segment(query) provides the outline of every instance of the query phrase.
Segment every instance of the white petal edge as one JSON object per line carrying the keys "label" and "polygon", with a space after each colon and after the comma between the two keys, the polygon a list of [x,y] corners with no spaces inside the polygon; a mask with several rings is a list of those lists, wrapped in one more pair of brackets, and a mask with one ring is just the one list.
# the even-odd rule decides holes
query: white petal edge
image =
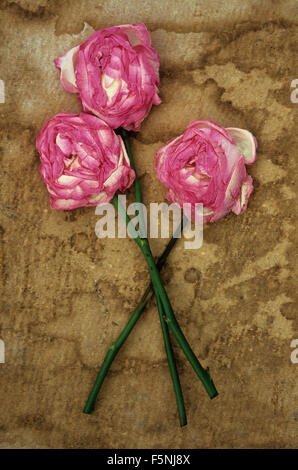
{"label": "white petal edge", "polygon": [[252,164],[256,160],[256,156],[257,142],[255,138],[252,133],[247,130],[238,128],[226,128],[231,137],[236,141],[238,150],[244,157],[246,164]]}
{"label": "white petal edge", "polygon": [[243,184],[242,184],[240,193],[239,197],[232,208],[232,211],[237,215],[242,214],[246,210],[249,198],[253,190],[252,176],[248,175],[247,176],[247,177]]}
{"label": "white petal edge", "polygon": [[75,72],[75,68],[78,57],[79,47],[81,46],[76,46],[70,50],[60,57],[54,60],[56,67],[61,70],[60,80],[62,85],[65,90],[71,93],[78,93],[78,90],[76,82]]}

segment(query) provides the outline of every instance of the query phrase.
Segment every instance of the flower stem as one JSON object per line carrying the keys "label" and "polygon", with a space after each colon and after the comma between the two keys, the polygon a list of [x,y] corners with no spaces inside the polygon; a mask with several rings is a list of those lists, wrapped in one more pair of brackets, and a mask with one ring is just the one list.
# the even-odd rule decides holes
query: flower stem
{"label": "flower stem", "polygon": [[[208,369],[205,370],[201,365],[191,348],[184,335],[176,319],[166,292],[161,279],[152,254],[149,243],[147,239],[142,239],[138,236],[134,237],[136,242],[139,246],[144,256],[147,263],[156,299],[159,296],[163,306],[164,312],[166,317],[166,321],[174,336],[197,375],[203,384],[208,394],[211,399],[217,396],[218,393],[212,380]],[[113,201],[114,205],[118,208],[119,213],[125,218],[127,226],[130,231],[132,230],[130,219],[122,205],[118,200],[116,196],[114,196]]]}
{"label": "flower stem", "polygon": [[144,239],[142,250],[148,265],[149,270],[154,290],[156,296],[159,296],[162,303],[166,318],[166,321],[173,334],[191,365],[204,386],[208,394],[211,399],[217,396],[218,393],[212,380],[208,369],[205,370],[201,365],[190,346],[183,333],[176,319],[166,292],[153,258],[148,241]]}
{"label": "flower stem", "polygon": [[119,128],[119,132],[124,142],[125,146],[130,162],[130,167],[134,170],[135,174],[135,179],[134,184],[136,203],[137,208],[136,213],[139,219],[139,230],[142,238],[146,238],[146,228],[143,215],[142,206],[142,192],[140,182],[137,173],[130,145],[128,132],[124,128]]}
{"label": "flower stem", "polygon": [[[165,321],[163,308],[161,300],[158,296],[156,296],[157,304],[161,326],[167,358],[173,385],[179,415],[180,425],[183,426],[187,424],[186,414],[185,409],[183,396],[180,382],[170,338],[168,327]],[[140,182],[137,173],[130,145],[128,132],[124,129],[120,128],[120,133],[122,137],[130,160],[130,164],[136,175],[134,183],[136,203],[137,205],[136,214],[138,215],[139,225],[139,231],[141,239],[146,239],[148,243],[146,225],[144,219],[142,207],[142,194]]]}
{"label": "flower stem", "polygon": [[[106,355],[91,391],[87,400],[83,412],[90,415],[93,412],[96,399],[99,392],[109,369],[114,359],[131,332],[140,317],[146,306],[153,296],[153,292],[152,283],[150,282],[145,292],[144,293],[140,302],[122,331],[114,343],[112,343]],[[185,219],[182,219],[181,223],[173,236],[170,240],[157,262],[157,268],[161,269],[175,244],[178,238],[177,234],[181,233]],[[183,415],[182,411],[182,407],[179,402],[178,412],[179,410],[179,417]],[[183,422],[182,417],[179,422]]]}
{"label": "flower stem", "polygon": [[165,320],[162,303],[159,296],[156,297],[160,320],[164,341],[167,358],[174,389],[176,400],[180,423],[181,427],[187,424],[187,420],[184,402],[182,390],[175,359],[171,343],[167,324]]}
{"label": "flower stem", "polygon": [[153,293],[149,285],[141,301],[138,306],[135,310],[124,328],[114,343],[112,343],[106,355],[96,379],[88,398],[85,405],[83,412],[87,414],[91,414],[93,412],[96,399],[99,392],[109,369],[114,359],[118,353],[121,347],[131,332],[149,300],[151,299]]}
{"label": "flower stem", "polygon": [[[140,247],[147,262],[157,302],[162,304],[165,320],[182,349],[188,360],[203,384],[208,394],[211,399],[218,395],[218,393],[210,376],[209,371],[203,368],[192,350],[183,333],[176,319],[171,305],[152,254],[149,243],[148,238],[138,239],[134,238]],[[142,202],[142,198],[141,189],[136,170],[130,146],[128,134],[126,130],[120,128],[119,131],[123,138],[130,161],[131,166],[134,170],[136,175],[135,186],[136,202]],[[142,231],[144,227],[143,215],[141,211],[139,215],[140,232],[142,237]],[[115,205],[116,199],[114,195],[113,201]],[[129,223],[127,217],[125,221]]]}

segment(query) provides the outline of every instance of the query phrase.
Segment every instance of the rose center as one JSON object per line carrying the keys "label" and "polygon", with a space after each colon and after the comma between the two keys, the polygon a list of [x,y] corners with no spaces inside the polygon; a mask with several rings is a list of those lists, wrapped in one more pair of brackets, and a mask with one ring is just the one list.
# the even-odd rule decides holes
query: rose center
{"label": "rose center", "polygon": [[74,154],[70,154],[72,155],[65,156],[64,159],[64,166],[67,170],[72,171],[80,166],[79,159],[78,155]]}

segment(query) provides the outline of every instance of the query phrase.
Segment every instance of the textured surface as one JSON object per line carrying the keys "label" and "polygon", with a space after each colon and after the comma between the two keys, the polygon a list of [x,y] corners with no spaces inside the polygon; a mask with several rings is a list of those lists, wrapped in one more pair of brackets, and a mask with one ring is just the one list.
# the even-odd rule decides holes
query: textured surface
{"label": "textured surface", "polygon": [[[297,365],[290,362],[291,340],[298,337],[295,261],[297,146],[294,124],[298,106],[290,101],[290,84],[297,74],[294,65],[297,4],[294,0],[208,1],[80,1],[15,0],[0,2],[0,77],[6,85],[6,102],[0,105],[1,138],[0,143],[2,181],[0,202],[2,275],[0,334],[6,345],[6,364],[0,364],[0,447],[92,447],[101,448],[164,447],[298,447]],[[108,346],[123,326],[148,281],[146,266],[132,240],[98,240],[94,232],[97,217],[91,207],[67,213],[50,210],[47,191],[38,173],[39,161],[35,148],[35,137],[45,120],[60,111],[77,112],[77,98],[62,91],[52,60],[98,28],[144,21],[152,33],[153,45],[161,56],[161,96],[164,104],[154,109],[132,142],[147,202],[164,200],[165,190],[154,176],[153,154],[166,140],[182,132],[191,119],[212,119],[224,126],[249,128],[259,140],[258,161],[249,169],[256,186],[246,213],[238,218],[232,214],[205,229],[203,247],[196,251],[184,250],[181,240],[168,261],[164,274],[172,304],[191,343],[204,364],[209,366],[220,395],[211,402],[182,355],[177,351],[188,415],[188,426],[180,430],[155,305],[148,308],[117,359],[103,387],[93,416],[85,416],[81,411],[91,385]],[[153,240],[152,246],[156,254],[161,252],[166,240]]]}

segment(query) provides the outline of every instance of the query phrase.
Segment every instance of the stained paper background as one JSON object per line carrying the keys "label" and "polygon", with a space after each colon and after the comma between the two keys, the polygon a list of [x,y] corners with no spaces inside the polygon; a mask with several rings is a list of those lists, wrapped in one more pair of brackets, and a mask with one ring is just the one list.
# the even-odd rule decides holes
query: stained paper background
{"label": "stained paper background", "polygon": [[[5,341],[6,363],[0,365],[0,447],[69,448],[123,448],[298,447],[297,364],[291,363],[291,341],[298,337],[297,306],[297,279],[295,272],[297,149],[297,104],[291,102],[291,83],[297,76],[295,65],[298,2],[290,0],[217,1],[213,0],[155,1],[72,0],[68,1],[26,0],[0,1],[0,78],[5,84],[5,103],[0,103],[1,203],[0,207],[2,274],[0,337]],[[60,85],[53,59],[89,36],[94,30],[114,25],[144,22],[152,34],[153,45],[161,55],[161,89],[162,105],[154,109],[132,141],[146,202],[165,200],[165,190],[155,177],[153,158],[155,151],[167,140],[181,133],[192,119],[212,119],[224,126],[249,128],[259,141],[258,161],[248,170],[254,179],[255,188],[246,213],[238,217],[232,214],[205,229],[203,247],[199,250],[184,250],[182,240],[177,243],[163,274],[174,309],[188,338],[205,366],[209,366],[220,396],[211,402],[183,356],[176,348],[188,415],[188,426],[180,430],[155,304],[150,305],[115,362],[102,390],[93,416],[83,415],[82,408],[107,348],[123,327],[148,282],[148,275],[144,260],[132,240],[98,240],[94,232],[97,217],[91,207],[63,213],[50,209],[47,191],[39,175],[39,158],[35,148],[35,137],[45,121],[59,111],[75,112],[79,110],[76,96],[67,94]],[[160,254],[167,241],[152,240],[153,253]]]}

